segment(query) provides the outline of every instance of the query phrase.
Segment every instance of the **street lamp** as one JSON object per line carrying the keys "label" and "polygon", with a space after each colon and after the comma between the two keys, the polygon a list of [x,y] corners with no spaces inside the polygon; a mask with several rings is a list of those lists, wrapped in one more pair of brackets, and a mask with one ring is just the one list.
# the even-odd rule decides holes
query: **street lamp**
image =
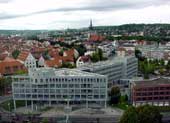
{"label": "street lamp", "polygon": [[9,112],[10,110],[10,103],[9,101],[8,106]]}
{"label": "street lamp", "polygon": [[66,110],[66,123],[68,123],[69,119],[69,99],[66,99],[67,103]]}
{"label": "street lamp", "polygon": [[[8,106],[9,112],[11,111],[10,107],[10,103],[9,101]],[[11,123],[11,120],[10,113],[9,113],[9,117],[10,123]]]}

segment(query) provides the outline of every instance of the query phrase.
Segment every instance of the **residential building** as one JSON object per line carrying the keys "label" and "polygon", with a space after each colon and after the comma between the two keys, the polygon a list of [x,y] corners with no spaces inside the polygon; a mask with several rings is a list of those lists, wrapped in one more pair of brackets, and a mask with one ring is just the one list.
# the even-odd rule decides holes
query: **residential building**
{"label": "residential building", "polygon": [[168,78],[158,78],[151,80],[135,81],[131,82],[131,101],[134,106],[144,105],[146,104],[158,106],[169,106],[170,104],[170,79]]}
{"label": "residential building", "polygon": [[66,103],[75,104],[81,104],[84,106],[83,104],[91,106],[93,106],[93,104],[97,105],[98,104],[99,106],[106,107],[107,95],[107,83],[108,81],[106,76],[93,73],[86,72],[75,69],[64,69],[44,68],[37,68],[33,70],[30,69],[28,75],[23,75],[13,76],[12,88],[14,104],[15,108],[16,106],[16,100],[21,100],[25,101],[27,106],[27,102],[31,102],[32,109],[34,109],[38,104],[42,103],[47,104],[50,106],[53,104],[62,104]]}
{"label": "residential building", "polygon": [[30,52],[24,51],[20,53],[17,59],[19,59],[17,60],[24,64],[26,68],[31,69],[33,69],[37,67],[36,62],[36,60]]}
{"label": "residential building", "polygon": [[112,55],[113,55],[115,48],[111,42],[101,42],[103,43],[99,44],[98,48],[102,50],[103,52],[103,57],[106,57],[107,58],[111,56]]}
{"label": "residential building", "polygon": [[77,59],[76,64],[77,68],[78,67],[86,65],[90,63],[91,61],[90,56],[81,56]]}
{"label": "residential building", "polygon": [[16,60],[12,58],[7,57],[2,61],[0,63],[0,75],[8,75],[15,74],[19,71],[27,71],[27,69],[23,66],[25,65]]}
{"label": "residential building", "polygon": [[116,50],[117,55],[122,57],[129,56],[135,56],[135,51],[133,50],[127,49],[124,47],[118,47]]}

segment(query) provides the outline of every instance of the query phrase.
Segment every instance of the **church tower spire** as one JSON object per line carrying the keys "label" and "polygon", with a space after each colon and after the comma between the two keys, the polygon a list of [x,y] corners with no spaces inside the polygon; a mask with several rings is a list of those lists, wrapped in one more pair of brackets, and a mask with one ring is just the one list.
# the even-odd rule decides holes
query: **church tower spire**
{"label": "church tower spire", "polygon": [[91,18],[90,23],[89,30],[93,30],[93,25],[92,20]]}

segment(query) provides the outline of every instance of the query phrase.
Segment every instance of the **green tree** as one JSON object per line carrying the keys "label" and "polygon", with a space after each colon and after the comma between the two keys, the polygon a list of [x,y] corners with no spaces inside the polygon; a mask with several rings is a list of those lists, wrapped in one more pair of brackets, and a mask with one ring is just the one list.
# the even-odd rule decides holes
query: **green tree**
{"label": "green tree", "polygon": [[114,85],[111,89],[110,94],[110,104],[118,104],[120,99],[121,95],[119,87],[115,86]]}
{"label": "green tree", "polygon": [[100,58],[97,52],[96,52],[92,54],[91,58],[92,62],[97,62],[101,59]]}
{"label": "green tree", "polygon": [[15,58],[16,59],[20,53],[20,51],[18,50],[14,50],[12,53],[13,58]]}
{"label": "green tree", "polygon": [[149,61],[145,59],[144,61],[139,61],[139,72],[140,70],[143,74],[145,79],[149,79],[149,75],[154,73],[154,70],[155,72],[157,65],[158,67],[157,62],[158,61]]}
{"label": "green tree", "polygon": [[161,123],[162,116],[159,111],[157,107],[152,106],[148,105],[143,105],[145,106],[141,106],[137,107],[138,116],[140,123]]}
{"label": "green tree", "polygon": [[124,95],[120,97],[120,103],[123,104],[127,103],[128,99],[128,96],[126,95]]}
{"label": "green tree", "polygon": [[159,72],[162,76],[165,72],[163,68],[162,67],[160,70],[159,68]]}
{"label": "green tree", "polygon": [[104,60],[103,59],[103,52],[99,47],[98,52],[98,53],[100,61]]}
{"label": "green tree", "polygon": [[165,62],[162,58],[160,61],[160,65],[164,66],[165,64]]}
{"label": "green tree", "polygon": [[61,67],[62,68],[75,68],[77,66],[70,64],[72,63],[63,63]]}
{"label": "green tree", "polygon": [[84,45],[81,44],[79,45],[74,46],[74,47],[78,52],[80,56],[83,56],[86,51],[87,51]]}
{"label": "green tree", "polygon": [[43,118],[42,123],[49,123],[49,120],[47,118]]}
{"label": "green tree", "polygon": [[148,105],[142,105],[144,106],[140,106],[136,108],[134,107],[130,107],[125,111],[120,119],[120,122],[118,123],[161,123],[162,117],[162,116],[159,111],[157,107]]}
{"label": "green tree", "polygon": [[136,58],[141,58],[142,54],[140,50],[136,49],[135,50],[135,54]]}
{"label": "green tree", "polygon": [[170,60],[168,60],[168,62],[166,66],[166,69],[170,69]]}
{"label": "green tree", "polygon": [[10,86],[11,86],[11,82],[12,82],[11,78],[7,77],[9,78],[1,77],[0,80],[0,95],[4,95],[5,93],[6,88]]}
{"label": "green tree", "polygon": [[138,116],[138,112],[137,114],[136,108],[132,107],[129,107],[124,113],[120,119],[120,122],[118,123],[139,123]]}
{"label": "green tree", "polygon": [[49,60],[50,58],[49,51],[47,50],[45,51],[44,52],[42,55],[45,59]]}

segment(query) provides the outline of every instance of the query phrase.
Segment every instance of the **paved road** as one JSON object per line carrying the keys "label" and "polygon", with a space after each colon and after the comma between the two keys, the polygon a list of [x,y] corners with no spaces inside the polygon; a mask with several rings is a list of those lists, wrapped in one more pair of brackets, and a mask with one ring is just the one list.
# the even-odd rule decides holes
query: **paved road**
{"label": "paved road", "polygon": [[119,117],[117,117],[111,116],[113,117],[109,116],[110,117],[106,116],[102,116],[104,117],[71,117],[70,120],[72,123],[118,123],[119,119]]}
{"label": "paved road", "polygon": [[[102,116],[98,117],[94,116],[89,117],[85,116],[70,116],[69,121],[71,121],[67,123],[118,123],[119,119],[119,117],[117,116]],[[12,123],[23,123],[25,121],[32,121],[32,123],[38,123],[44,119],[43,117],[39,117],[39,115],[36,116],[20,115],[13,116],[9,114],[3,114],[3,117],[7,117],[5,119],[5,121],[9,122],[11,121],[15,121]],[[66,116],[65,118],[65,116],[61,116],[59,117],[52,117],[48,118],[49,122],[52,123],[65,123]],[[167,116],[163,116],[162,121],[164,123],[170,123],[170,115],[165,115]]]}
{"label": "paved road", "polygon": [[11,99],[12,99],[12,96],[0,96],[0,103],[2,103]]}
{"label": "paved road", "polygon": [[[68,121],[70,121],[67,123],[118,123],[119,118],[118,117],[110,116],[94,117],[93,115],[93,117],[77,116],[71,116]],[[14,116],[6,114],[5,116],[3,113],[3,117],[2,120],[8,122],[14,121],[12,122],[17,123],[23,123],[25,121],[30,121],[34,123],[38,123],[44,119],[43,117],[35,116],[22,115],[18,115]],[[65,120],[66,118],[65,116],[61,116],[59,117],[52,117],[48,118],[49,122],[52,123],[64,123],[67,121]]]}
{"label": "paved road", "polygon": [[162,123],[170,123],[170,115],[165,115],[167,116],[163,116],[162,121]]}
{"label": "paved road", "polygon": [[[0,96],[0,104],[4,102],[12,99],[12,96]],[[8,113],[8,111],[4,110],[1,106],[0,108],[0,113]]]}

